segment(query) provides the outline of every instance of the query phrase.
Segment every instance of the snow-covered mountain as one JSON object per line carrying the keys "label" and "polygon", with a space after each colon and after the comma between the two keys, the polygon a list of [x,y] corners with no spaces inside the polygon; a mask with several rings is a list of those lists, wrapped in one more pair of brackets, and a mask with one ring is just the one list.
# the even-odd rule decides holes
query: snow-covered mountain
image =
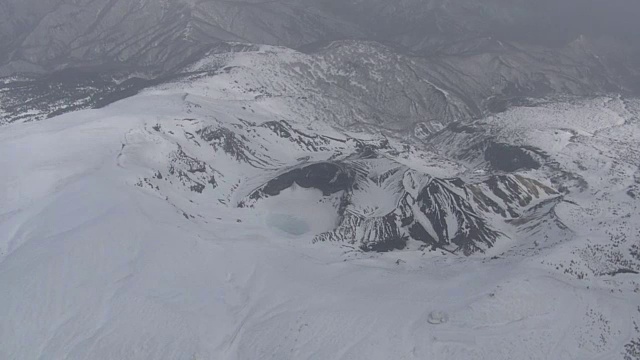
{"label": "snow-covered mountain", "polygon": [[[117,96],[99,109],[65,112],[66,104],[45,101],[40,113],[19,106],[0,130],[1,167],[0,250],[0,354],[2,358],[137,359],[389,359],[393,358],[474,359],[637,359],[640,321],[638,235],[640,100],[618,96],[524,99],[523,104],[476,120],[424,119],[430,111],[464,115],[469,109],[463,97],[441,87],[414,58],[395,57],[387,63],[383,46],[335,43],[312,55],[278,47],[231,44],[182,69],[179,75],[135,88],[136,96]],[[410,82],[404,69],[389,77],[389,65],[412,68],[423,80]],[[337,54],[355,48],[354,65],[343,64]],[[432,98],[439,92],[443,102],[420,107],[417,99]],[[382,73],[386,82],[377,91],[373,80]],[[52,118],[35,122],[24,121],[51,114]],[[405,89],[403,96],[390,96],[395,89]],[[96,85],[97,92],[115,91]]]}
{"label": "snow-covered mountain", "polygon": [[[463,55],[443,55],[428,58],[400,53],[395,49],[378,43],[348,40],[330,43],[308,54],[285,48],[272,47],[267,50],[258,46],[234,43],[219,45],[195,62],[158,78],[136,73],[126,75],[107,72],[98,74],[85,70],[67,70],[44,77],[26,76],[5,78],[0,88],[0,110],[4,115],[3,122],[28,121],[42,119],[67,111],[100,106],[134,94],[144,88],[168,81],[223,71],[238,72],[253,71],[240,77],[252,77],[257,88],[247,88],[248,92],[264,92],[263,96],[280,96],[285,93],[291,97],[292,107],[310,106],[312,113],[322,108],[328,121],[355,128],[369,127],[377,130],[399,130],[427,135],[455,121],[468,120],[503,111],[513,105],[524,104],[528,96],[585,96],[616,91],[625,93],[629,91],[614,73],[602,72],[602,62],[594,57],[584,58],[582,50],[570,51],[548,55],[545,50],[527,50],[492,40],[482,44],[490,47],[490,52],[470,52]],[[549,61],[555,64],[552,72],[548,66]]]}
{"label": "snow-covered mountain", "polygon": [[0,0],[0,92],[0,313],[0,359],[239,359],[640,359],[640,111],[637,25],[640,7],[627,1],[426,0],[138,1]]}

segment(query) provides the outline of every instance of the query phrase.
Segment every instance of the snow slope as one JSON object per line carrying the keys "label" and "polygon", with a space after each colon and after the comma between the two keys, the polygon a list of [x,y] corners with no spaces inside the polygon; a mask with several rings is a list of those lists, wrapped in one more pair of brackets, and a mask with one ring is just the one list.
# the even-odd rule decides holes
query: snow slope
{"label": "snow slope", "polygon": [[[640,316],[638,235],[637,181],[638,101],[612,98],[537,105],[485,119],[486,131],[471,139],[444,130],[425,144],[414,138],[356,133],[313,120],[320,110],[299,111],[286,97],[258,96],[234,82],[240,78],[225,74],[163,85],[98,110],[83,110],[35,123],[6,125],[0,129],[0,309],[0,358],[5,359],[608,359],[636,359]],[[384,164],[370,165],[369,172],[383,179],[390,162],[442,179],[458,177],[471,184],[479,195],[468,206],[491,208],[481,214],[510,234],[483,255],[464,256],[441,250],[427,251],[411,239],[406,250],[381,253],[364,251],[348,243],[314,241],[315,235],[341,221],[332,214],[340,191],[324,196],[321,191],[293,186],[248,208],[236,206],[257,189],[301,164],[334,161],[378,164],[364,155],[375,153]],[[474,138],[544,149],[546,155],[532,154],[541,167],[508,172],[491,169],[489,160],[470,156]],[[493,174],[503,175],[496,188],[511,184],[516,175],[552,186],[566,197],[556,203],[542,201],[515,207],[523,198],[502,197],[490,187]],[[370,182],[351,198],[354,213],[376,217],[391,211],[397,198],[386,181]],[[586,188],[567,183],[565,190],[551,180],[558,174],[584,180]],[[503,217],[498,210],[510,208],[522,215]],[[570,129],[578,135],[566,140],[560,129]],[[366,195],[382,193],[377,204]],[[413,188],[403,179],[410,195]]]}

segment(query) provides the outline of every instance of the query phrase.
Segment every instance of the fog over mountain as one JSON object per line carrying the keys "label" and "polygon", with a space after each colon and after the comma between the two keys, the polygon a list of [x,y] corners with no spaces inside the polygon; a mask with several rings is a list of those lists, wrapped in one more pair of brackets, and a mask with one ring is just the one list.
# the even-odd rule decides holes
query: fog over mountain
{"label": "fog over mountain", "polygon": [[[77,81],[99,77],[103,83],[134,76],[150,79],[170,76],[224,42],[280,45],[311,54],[321,54],[338,46],[344,48],[336,61],[348,66],[354,53],[371,58],[377,57],[379,48],[407,60],[409,75],[425,78],[454,96],[446,100],[427,95],[440,110],[417,113],[447,123],[455,117],[476,118],[495,108],[502,108],[516,97],[529,96],[539,97],[552,94],[591,95],[613,92],[634,94],[640,90],[640,44],[636,19],[640,16],[640,5],[626,0],[602,1],[590,0],[540,1],[536,2],[496,0],[485,1],[455,0],[389,2],[380,0],[360,1],[298,0],[261,2],[231,1],[5,1],[0,16],[0,74],[8,75],[21,74],[40,78],[64,69],[77,73],[71,81],[57,86],[78,87]],[[6,100],[4,107],[8,113],[13,100]],[[379,89],[390,96],[396,89]],[[54,81],[69,79],[67,74]]]}
{"label": "fog over mountain", "polygon": [[[166,70],[188,56],[221,41],[237,41],[299,48],[325,41],[355,39],[386,42],[426,56],[433,56],[443,53],[462,54],[470,49],[449,49],[454,43],[475,42],[485,38],[518,43],[522,45],[550,47],[549,51],[557,51],[583,38],[595,43],[585,50],[601,56],[607,54],[615,58],[635,53],[639,47],[637,19],[640,15],[640,5],[632,0],[544,0],[535,2],[520,0],[412,0],[394,1],[380,0],[358,1],[308,0],[258,1],[141,1],[3,0],[0,16],[0,35],[1,63],[5,72],[49,70],[78,65],[103,65],[142,67]],[[487,49],[473,47],[474,51],[483,52]]]}
{"label": "fog over mountain", "polygon": [[640,1],[627,0],[0,0],[0,221],[0,359],[69,359],[73,360],[438,359],[585,359],[640,360]]}

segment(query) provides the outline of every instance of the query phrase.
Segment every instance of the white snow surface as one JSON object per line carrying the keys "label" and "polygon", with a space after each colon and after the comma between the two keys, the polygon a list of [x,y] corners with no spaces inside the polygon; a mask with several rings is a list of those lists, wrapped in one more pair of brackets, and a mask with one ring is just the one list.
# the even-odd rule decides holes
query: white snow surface
{"label": "white snow surface", "polygon": [[[0,128],[0,285],[0,359],[140,360],[375,359],[624,359],[624,346],[639,335],[633,324],[639,318],[640,299],[637,274],[579,278],[564,271],[569,261],[585,259],[574,254],[604,235],[587,231],[615,215],[597,211],[597,199],[576,195],[574,201],[594,202],[587,217],[578,206],[566,203],[558,210],[565,223],[579,234],[571,241],[525,252],[526,256],[504,254],[493,259],[406,251],[377,254],[354,253],[334,244],[312,243],[313,235],[333,226],[335,207],[313,190],[294,189],[259,204],[255,209],[236,208],[225,194],[249,187],[250,171],[230,159],[185,141],[178,143],[149,129],[157,123],[177,131],[177,119],[195,117],[202,126],[214,120],[232,122],[245,100],[187,95],[189,88],[152,90],[102,109],[72,113],[36,123],[10,125]],[[177,145],[224,174],[217,189],[194,195],[177,186],[140,187],[135,184],[165,165]],[[582,123],[584,109],[563,109],[584,126],[576,127],[579,136],[592,137],[612,126],[625,123],[618,115],[592,114]],[[256,100],[253,113],[241,112],[249,121],[291,116],[279,100]],[[569,150],[579,146],[559,134],[548,149],[562,159]],[[553,106],[539,111],[526,108],[519,111],[549,119],[559,112]],[[606,187],[598,177],[610,169],[588,163],[595,186]],[[521,134],[552,133],[541,119]],[[283,144],[272,144],[281,159],[300,156]],[[628,211],[631,221],[638,220],[637,208]],[[516,239],[509,246],[529,248]],[[625,182],[613,196],[621,199]],[[592,262],[585,261],[576,266],[586,270]],[[222,85],[209,83],[207,92]],[[600,150],[611,157],[612,150]]]}

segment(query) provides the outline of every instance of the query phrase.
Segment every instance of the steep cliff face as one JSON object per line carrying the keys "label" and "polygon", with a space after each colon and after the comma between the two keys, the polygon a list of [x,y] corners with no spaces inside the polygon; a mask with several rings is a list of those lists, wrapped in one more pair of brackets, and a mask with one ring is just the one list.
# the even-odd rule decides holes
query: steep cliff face
{"label": "steep cliff face", "polygon": [[[326,198],[338,194],[340,201],[336,203],[335,211],[339,220],[335,230],[316,235],[314,241],[325,241],[347,243],[366,251],[387,251],[406,248],[410,241],[422,244],[421,248],[441,249],[466,255],[484,251],[492,247],[499,238],[508,239],[506,221],[521,218],[530,208],[539,203],[560,196],[557,192],[539,182],[517,175],[494,176],[481,183],[468,184],[460,179],[441,179],[422,174],[386,158],[373,158],[332,162],[322,162],[291,169],[270,180],[251,193],[241,202],[241,206],[253,206],[264,199],[278,196],[283,190],[295,187],[319,189]],[[520,221],[519,226],[532,225],[525,221]]]}

